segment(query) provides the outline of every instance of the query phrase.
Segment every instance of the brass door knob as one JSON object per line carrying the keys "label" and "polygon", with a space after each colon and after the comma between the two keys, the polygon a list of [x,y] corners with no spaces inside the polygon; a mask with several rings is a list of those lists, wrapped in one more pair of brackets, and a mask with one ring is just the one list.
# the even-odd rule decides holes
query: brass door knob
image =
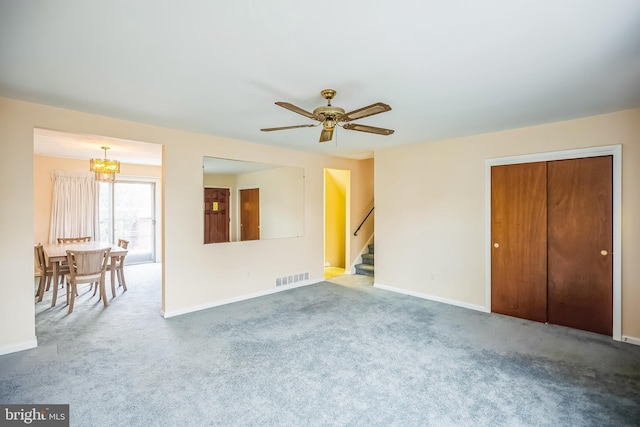
{"label": "brass door knob", "polygon": [[605,256],[609,253],[605,250],[603,250],[600,252],[602,256]]}
{"label": "brass door knob", "polygon": [[498,248],[500,246],[499,243],[494,243],[493,247],[494,246],[496,248]]}

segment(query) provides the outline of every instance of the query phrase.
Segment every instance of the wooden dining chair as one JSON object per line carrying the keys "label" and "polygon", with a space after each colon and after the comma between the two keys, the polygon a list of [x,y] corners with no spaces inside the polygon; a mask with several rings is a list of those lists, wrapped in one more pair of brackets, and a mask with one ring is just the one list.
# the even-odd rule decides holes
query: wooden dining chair
{"label": "wooden dining chair", "polygon": [[[42,301],[45,291],[49,289],[51,282],[55,283],[57,280],[53,278],[53,266],[47,266],[44,251],[42,244],[39,243],[34,246],[34,257],[39,279],[39,283],[36,295],[38,298],[38,302]],[[63,286],[64,284],[64,275],[70,272],[67,266],[62,265],[59,269],[59,273],[63,280]]]}
{"label": "wooden dining chair", "polygon": [[74,243],[89,242],[93,239],[89,236],[84,236],[86,237],[59,237],[57,238],[57,242],[58,244],[69,243]]}
{"label": "wooden dining chair", "polygon": [[[59,237],[57,238],[57,242],[58,244],[73,243],[79,243],[88,242],[92,241],[92,240],[91,236],[84,236],[82,237]],[[61,265],[66,266],[66,261],[65,261],[61,263]]]}
{"label": "wooden dining chair", "polygon": [[75,298],[77,293],[77,285],[84,283],[92,283],[97,282],[100,289],[100,294],[105,307],[108,305],[106,297],[105,286],[105,275],[111,248],[106,248],[102,249],[81,251],[67,250],[67,258],[70,268],[70,272],[66,275],[67,279],[67,302],[69,306],[69,314],[73,312]]}

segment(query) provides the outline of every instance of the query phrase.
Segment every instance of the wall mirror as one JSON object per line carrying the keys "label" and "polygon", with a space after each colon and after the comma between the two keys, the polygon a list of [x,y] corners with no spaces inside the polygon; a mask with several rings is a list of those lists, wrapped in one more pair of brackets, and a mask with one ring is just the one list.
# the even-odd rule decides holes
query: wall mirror
{"label": "wall mirror", "polygon": [[210,157],[203,157],[204,244],[299,237],[304,234],[304,169],[295,167]]}

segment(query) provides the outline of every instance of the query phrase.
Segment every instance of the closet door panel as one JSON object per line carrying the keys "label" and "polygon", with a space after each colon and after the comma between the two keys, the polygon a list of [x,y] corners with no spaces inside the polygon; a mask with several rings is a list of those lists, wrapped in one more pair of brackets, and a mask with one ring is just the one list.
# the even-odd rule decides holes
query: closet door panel
{"label": "closet door panel", "polygon": [[546,162],[497,166],[491,168],[491,232],[492,236],[491,257],[491,308],[493,312],[543,322],[547,319],[546,299],[547,295],[547,205]]}
{"label": "closet door panel", "polygon": [[612,156],[548,162],[548,169],[548,322],[607,335],[612,335]]}

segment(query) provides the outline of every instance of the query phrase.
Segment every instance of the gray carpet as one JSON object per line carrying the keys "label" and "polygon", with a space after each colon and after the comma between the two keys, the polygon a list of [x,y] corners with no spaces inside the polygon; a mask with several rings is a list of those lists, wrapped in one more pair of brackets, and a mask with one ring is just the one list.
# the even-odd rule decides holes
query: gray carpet
{"label": "gray carpet", "polygon": [[364,284],[347,286],[326,282],[165,320],[160,315],[160,265],[127,266],[126,272],[129,291],[116,297],[106,309],[82,289],[73,314],[67,317],[64,301],[51,310],[47,299],[35,307],[39,348],[0,357],[0,403],[69,403],[72,426],[563,426],[628,426],[640,424],[640,347],[619,343],[595,334],[469,310],[387,292]]}

